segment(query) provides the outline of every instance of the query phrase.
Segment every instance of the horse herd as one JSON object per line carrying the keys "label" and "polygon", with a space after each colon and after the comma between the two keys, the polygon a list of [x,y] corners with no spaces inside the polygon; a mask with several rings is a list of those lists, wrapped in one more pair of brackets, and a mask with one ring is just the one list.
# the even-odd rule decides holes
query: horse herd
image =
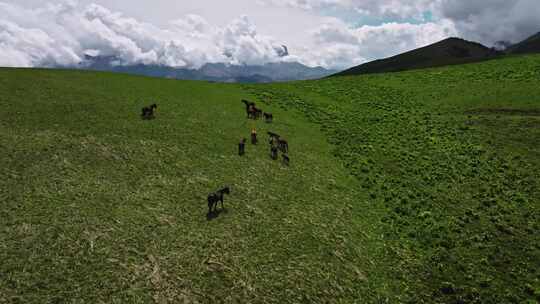
{"label": "horse herd", "polygon": [[[288,142],[278,134],[268,131],[267,134],[269,135],[270,155],[271,159],[276,160],[278,159],[278,155],[281,150],[282,153],[282,161],[284,165],[288,166],[290,161],[288,154],[289,150]],[[244,103],[246,108],[247,118],[256,120],[264,117],[265,122],[270,123],[274,122],[272,113],[263,112],[261,109],[257,108],[255,103],[244,99],[241,99],[242,103]],[[216,211],[219,201],[223,207],[224,194],[230,194],[230,187],[227,186],[217,191],[209,194],[207,198],[208,204],[208,213],[209,215]],[[153,104],[142,108],[141,118],[145,120],[155,119],[154,113],[157,108],[157,104]],[[245,154],[245,148],[246,138],[241,138],[239,145],[239,155],[242,156]],[[251,136],[251,141],[253,145],[257,144],[257,134],[255,129],[252,129]]]}
{"label": "horse herd", "polygon": [[250,119],[258,119],[262,117],[264,117],[265,121],[269,123],[273,121],[273,116],[271,113],[263,112],[261,109],[257,108],[255,103],[244,99],[242,99],[242,103],[244,103],[246,108],[247,117]]}

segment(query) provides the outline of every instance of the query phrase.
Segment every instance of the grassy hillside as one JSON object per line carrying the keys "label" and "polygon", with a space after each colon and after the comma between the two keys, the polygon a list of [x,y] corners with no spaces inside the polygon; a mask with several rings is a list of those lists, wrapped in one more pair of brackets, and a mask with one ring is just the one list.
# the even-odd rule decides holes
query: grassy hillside
{"label": "grassy hillside", "polygon": [[379,222],[384,232],[387,265],[393,265],[393,275],[389,276],[400,283],[392,302],[429,303],[517,303],[540,300],[540,56],[530,56],[436,69],[356,77],[337,77],[319,81],[251,87],[246,87],[271,105],[296,109],[316,123],[334,146],[333,153],[358,180],[357,188],[369,196],[370,207],[387,210]]}
{"label": "grassy hillside", "polygon": [[[237,86],[144,78],[121,75],[66,71],[1,69],[0,74],[0,164],[0,303],[43,303],[86,302],[90,303],[183,302],[264,302],[285,303],[331,301],[375,301],[384,291],[386,283],[378,275],[367,279],[377,263],[379,229],[362,192],[355,188],[355,182],[332,156],[323,134],[299,116],[269,106],[276,118],[273,125],[248,123],[240,99],[250,97]],[[287,168],[269,158],[264,134],[270,129],[289,138],[291,167]],[[207,194],[227,184],[233,190],[225,202],[226,211],[213,220],[207,220]],[[237,157],[237,143],[242,136],[248,137],[253,126],[259,129],[261,144],[256,147],[248,146],[245,158]],[[140,107],[151,102],[159,103],[157,118],[151,122],[139,119]]]}
{"label": "grassy hillside", "polygon": [[514,45],[510,46],[506,51],[507,53],[512,54],[525,54],[540,53],[540,32],[539,32],[523,41]]}
{"label": "grassy hillside", "polygon": [[[428,70],[269,85],[231,85],[155,79],[112,74],[63,71],[0,69],[0,129],[0,258],[0,270],[0,303],[128,302],[373,303],[516,303],[540,299],[540,55]],[[264,141],[257,147],[249,146],[245,158],[236,156],[238,138],[247,137],[254,126],[262,136],[269,128],[287,137],[291,148],[291,168],[270,160]],[[232,195],[225,200],[226,211],[214,219],[207,219],[206,194],[226,184],[231,185]],[[275,115],[275,124],[247,122],[240,98],[253,98]],[[160,105],[155,121],[141,121],[138,116],[141,106],[156,101]]]}

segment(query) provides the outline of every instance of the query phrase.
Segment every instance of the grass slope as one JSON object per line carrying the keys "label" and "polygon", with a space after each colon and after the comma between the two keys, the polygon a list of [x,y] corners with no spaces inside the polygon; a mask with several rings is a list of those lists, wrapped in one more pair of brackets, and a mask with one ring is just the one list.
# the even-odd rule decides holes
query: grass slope
{"label": "grass slope", "polygon": [[[85,302],[157,302],[394,303],[516,303],[540,300],[540,84],[540,56],[530,56],[429,70],[267,85],[229,85],[152,79],[110,74],[33,70],[0,70],[0,157],[3,167],[0,176],[0,260],[10,262],[0,264],[0,303]],[[247,158],[236,157],[236,143],[241,136],[247,137],[250,127],[239,99],[252,96],[276,116],[276,124],[255,123],[261,135],[270,127],[290,140],[292,166],[286,169],[268,158],[265,145],[249,146]],[[226,201],[227,212],[210,221],[205,218],[207,193],[229,183],[234,191]],[[141,121],[137,115],[142,104],[152,101],[160,104],[156,121]]]}
{"label": "grass slope", "polygon": [[[331,155],[330,148],[323,135],[303,118],[272,107],[265,107],[274,112],[275,124],[248,123],[240,99],[248,96],[239,86],[145,78],[114,74],[67,71],[0,69],[0,164],[0,303],[136,303],[229,302],[272,303],[376,301],[385,291],[385,280],[367,278],[375,267],[382,247],[377,237],[380,233],[367,201],[354,186],[355,182]],[[269,158],[264,134],[270,129],[289,138],[291,167],[287,168]],[[226,211],[208,222],[206,195],[226,184],[231,185],[232,193],[225,201]],[[258,147],[248,146],[245,158],[237,157],[237,142],[255,126],[259,129],[262,143]],[[139,117],[140,107],[151,102],[158,102],[157,120],[143,122]]]}
{"label": "grass slope", "polygon": [[384,206],[386,213],[379,221],[385,232],[386,264],[394,266],[392,277],[401,285],[390,302],[429,303],[516,303],[540,301],[540,55],[505,59],[476,64],[417,71],[356,77],[337,77],[319,81],[246,87],[273,106],[281,105],[301,111],[325,133],[334,147],[334,154],[358,180],[358,188],[369,195],[373,208]]}

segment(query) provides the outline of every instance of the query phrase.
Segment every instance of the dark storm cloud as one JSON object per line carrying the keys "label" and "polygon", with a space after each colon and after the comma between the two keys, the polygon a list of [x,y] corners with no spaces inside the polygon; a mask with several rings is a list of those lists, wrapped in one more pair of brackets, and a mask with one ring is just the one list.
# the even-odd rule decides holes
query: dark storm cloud
{"label": "dark storm cloud", "polygon": [[531,35],[540,31],[540,1],[536,0],[485,0],[479,1],[443,0],[440,5],[440,13],[443,18],[447,18],[453,21],[459,33],[465,38],[479,41],[490,45],[499,40],[505,40],[517,42],[526,38]]}

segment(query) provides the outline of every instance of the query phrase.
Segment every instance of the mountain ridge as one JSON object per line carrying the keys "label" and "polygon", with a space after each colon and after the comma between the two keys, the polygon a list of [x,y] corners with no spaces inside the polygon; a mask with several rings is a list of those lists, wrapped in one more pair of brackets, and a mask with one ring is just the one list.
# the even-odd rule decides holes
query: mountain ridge
{"label": "mountain ridge", "polygon": [[390,57],[369,62],[346,70],[331,76],[347,76],[351,75],[393,72],[450,65],[461,64],[482,61],[494,58],[504,53],[491,49],[479,43],[462,39],[461,38],[451,37],[429,45]]}
{"label": "mountain ridge", "polygon": [[540,32],[537,33],[522,41],[513,45],[512,45],[506,49],[506,52],[510,54],[523,54],[536,53],[540,53]]}
{"label": "mountain ridge", "polygon": [[107,71],[154,77],[166,78],[184,80],[198,80],[215,82],[240,83],[261,83],[317,79],[333,74],[337,70],[330,70],[320,67],[309,67],[297,62],[280,62],[266,63],[262,65],[235,65],[223,63],[207,63],[197,69],[171,67],[162,65],[149,65],[145,64],[123,65],[119,64],[116,58],[111,56],[94,56],[86,55],[85,60],[77,67],[83,69],[99,71]]}
{"label": "mountain ridge", "polygon": [[345,76],[380,73],[393,72],[445,66],[478,62],[499,58],[508,55],[515,55],[536,53],[540,53],[540,32],[516,44],[512,44],[505,41],[499,41],[491,48],[485,46],[480,43],[455,37],[451,37],[432,44],[409,51],[390,57],[372,61],[350,68],[330,76]]}

